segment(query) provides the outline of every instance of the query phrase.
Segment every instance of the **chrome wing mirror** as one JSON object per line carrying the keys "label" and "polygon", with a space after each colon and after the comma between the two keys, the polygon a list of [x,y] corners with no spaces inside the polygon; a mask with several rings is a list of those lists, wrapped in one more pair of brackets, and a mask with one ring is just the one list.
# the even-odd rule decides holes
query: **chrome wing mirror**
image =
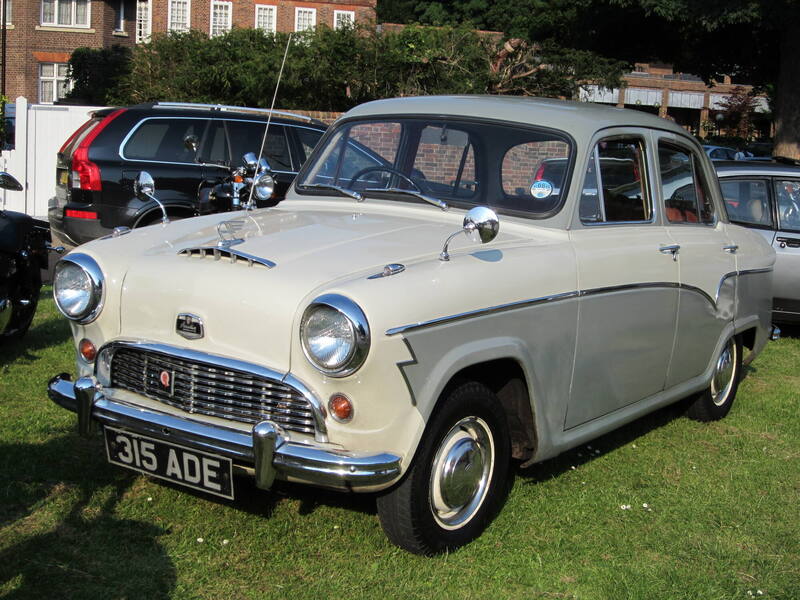
{"label": "chrome wing mirror", "polygon": [[145,171],[140,171],[134,182],[134,191],[137,197],[144,201],[149,200],[155,202],[161,210],[162,214],[162,224],[166,225],[169,221],[165,207],[162,202],[155,197],[155,183],[151,175]]}
{"label": "chrome wing mirror", "polygon": [[468,211],[464,218],[462,229],[454,233],[447,238],[442,251],[439,257],[441,261],[450,261],[450,256],[448,250],[449,243],[457,236],[463,233],[479,242],[483,244],[490,242],[495,239],[499,231],[499,219],[496,213],[490,208],[483,206],[479,206],[473,208]]}
{"label": "chrome wing mirror", "polygon": [[10,174],[4,171],[0,171],[0,188],[13,191],[22,191],[23,187],[19,181],[14,177]]}

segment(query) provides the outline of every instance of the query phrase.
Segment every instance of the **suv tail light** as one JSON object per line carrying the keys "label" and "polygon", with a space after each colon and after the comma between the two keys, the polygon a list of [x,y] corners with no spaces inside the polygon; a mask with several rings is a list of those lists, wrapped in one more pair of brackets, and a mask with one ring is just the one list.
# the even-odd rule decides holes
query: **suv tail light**
{"label": "suv tail light", "polygon": [[91,144],[105,127],[118,116],[126,110],[124,109],[118,109],[108,115],[86,134],[72,154],[72,163],[71,167],[72,177],[72,187],[92,191],[100,191],[102,188],[101,176],[99,167],[88,158],[88,151]]}

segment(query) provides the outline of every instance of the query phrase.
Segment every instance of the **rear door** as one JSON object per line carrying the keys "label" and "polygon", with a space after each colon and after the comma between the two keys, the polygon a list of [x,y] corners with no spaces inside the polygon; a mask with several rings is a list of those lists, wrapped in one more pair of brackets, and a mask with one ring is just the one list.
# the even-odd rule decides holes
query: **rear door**
{"label": "rear door", "polygon": [[[191,208],[196,205],[198,187],[203,177],[203,166],[195,161],[195,152],[185,146],[184,140],[188,135],[196,136],[199,141],[204,138],[209,121],[203,118],[170,116],[168,117],[148,117],[139,122],[123,141],[120,147],[120,154],[124,161],[121,192],[129,194],[133,197],[133,182],[140,171],[148,171],[153,177],[159,200],[168,205],[181,204]],[[128,217],[132,219],[142,211],[145,203],[135,199],[128,204]]]}
{"label": "rear door", "polygon": [[727,232],[727,224],[721,219],[713,200],[711,184],[712,172],[696,148],[687,144],[677,136],[665,133],[658,141],[660,189],[668,233],[675,245],[675,257],[679,270],[680,289],[678,319],[673,356],[667,382],[668,387],[681,383],[701,374],[708,365],[724,329],[734,318],[736,295],[736,248]]}

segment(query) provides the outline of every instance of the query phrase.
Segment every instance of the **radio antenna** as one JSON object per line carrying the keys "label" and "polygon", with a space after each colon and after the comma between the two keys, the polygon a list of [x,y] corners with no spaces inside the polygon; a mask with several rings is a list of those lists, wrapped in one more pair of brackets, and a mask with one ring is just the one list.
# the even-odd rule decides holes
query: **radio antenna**
{"label": "radio antenna", "polygon": [[[257,160],[257,164],[259,164],[264,152],[266,141],[277,96],[278,91],[281,81],[293,34],[289,33],[283,57],[275,87],[271,105],[269,110],[268,117]],[[256,182],[255,177],[258,171],[258,165],[254,174],[253,181],[251,185],[246,210],[252,210],[253,206],[253,199],[255,184]]]}

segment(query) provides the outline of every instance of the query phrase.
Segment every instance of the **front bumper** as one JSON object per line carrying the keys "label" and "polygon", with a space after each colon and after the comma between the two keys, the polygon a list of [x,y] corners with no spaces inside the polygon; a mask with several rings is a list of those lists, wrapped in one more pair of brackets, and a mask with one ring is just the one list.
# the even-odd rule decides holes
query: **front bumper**
{"label": "front bumper", "polygon": [[167,414],[121,402],[105,395],[93,377],[84,377],[73,383],[66,373],[52,378],[48,385],[48,396],[57,404],[78,414],[78,431],[85,436],[93,433],[96,423],[117,427],[190,448],[231,458],[236,465],[253,469],[257,487],[269,490],[275,478],[350,491],[371,491],[385,488],[401,474],[400,457],[389,453],[363,454],[297,443],[287,439],[280,427],[268,421],[262,421],[254,425],[250,433]]}

